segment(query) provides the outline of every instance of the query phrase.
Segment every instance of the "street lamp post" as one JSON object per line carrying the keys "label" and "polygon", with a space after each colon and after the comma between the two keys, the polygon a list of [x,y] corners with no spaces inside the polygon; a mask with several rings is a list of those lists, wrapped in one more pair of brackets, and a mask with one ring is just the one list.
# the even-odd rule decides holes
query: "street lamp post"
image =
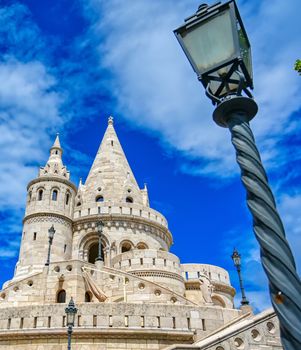
{"label": "street lamp post", "polygon": [[72,296],[69,302],[68,307],[65,308],[65,312],[67,316],[67,320],[68,332],[67,330],[68,336],[68,350],[71,350],[71,337],[72,335],[75,318],[75,316],[77,312],[77,307],[76,309]]}
{"label": "street lamp post", "polygon": [[237,270],[241,292],[242,296],[241,305],[248,305],[249,303],[249,302],[246,297],[242,279],[241,270],[241,256],[235,248],[231,257]]}
{"label": "street lamp post", "polygon": [[48,251],[47,260],[45,264],[45,266],[49,266],[50,262],[51,245],[52,245],[53,240],[55,232],[56,232],[53,225],[49,228],[48,233],[48,240],[49,238],[48,243],[49,243],[48,247]]}
{"label": "street lamp post", "polygon": [[234,0],[223,3],[217,3],[211,6],[201,5],[195,14],[186,19],[184,24],[174,31],[177,38],[199,79],[206,90],[206,94],[212,101],[217,106],[213,114],[213,119],[219,126],[229,128],[233,145],[236,152],[236,158],[241,170],[241,179],[247,193],[247,203],[253,218],[253,229],[260,246],[262,264],[268,278],[271,300],[280,323],[282,343],[285,350],[296,350],[301,348],[301,282],[296,270],[294,258],[287,240],[281,219],[277,211],[274,196],[269,186],[267,176],[261,160],[249,122],[256,115],[258,108],[249,89],[253,87],[251,56],[250,44],[236,5]]}
{"label": "street lamp post", "polygon": [[102,235],[104,224],[102,221],[98,221],[96,225],[97,227],[98,238],[99,242],[98,249],[98,256],[95,261],[103,261],[102,254],[102,246],[101,241]]}

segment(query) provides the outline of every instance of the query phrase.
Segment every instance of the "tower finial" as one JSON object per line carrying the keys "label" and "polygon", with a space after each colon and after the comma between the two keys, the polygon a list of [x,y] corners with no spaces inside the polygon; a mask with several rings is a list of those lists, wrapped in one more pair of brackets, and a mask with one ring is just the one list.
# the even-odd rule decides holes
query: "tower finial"
{"label": "tower finial", "polygon": [[114,121],[114,119],[111,115],[108,119],[108,125],[113,125]]}
{"label": "tower finial", "polygon": [[61,149],[61,148],[59,137],[59,133],[56,133],[56,137],[53,145],[51,148],[51,149],[53,148],[57,148]]}

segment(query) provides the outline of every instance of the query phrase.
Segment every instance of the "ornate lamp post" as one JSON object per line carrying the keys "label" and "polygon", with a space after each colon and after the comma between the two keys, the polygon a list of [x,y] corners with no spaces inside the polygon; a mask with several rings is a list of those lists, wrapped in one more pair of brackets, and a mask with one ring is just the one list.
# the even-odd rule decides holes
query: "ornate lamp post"
{"label": "ornate lamp post", "polygon": [[240,287],[242,296],[241,305],[248,305],[249,303],[249,302],[246,297],[242,279],[241,270],[241,256],[235,248],[231,257],[237,270],[237,271],[239,278]]}
{"label": "ornate lamp post", "polygon": [[97,231],[99,240],[98,251],[98,256],[95,261],[103,261],[102,254],[102,247],[101,240],[104,224],[102,221],[98,221],[96,225],[97,227]]}
{"label": "ornate lamp post", "polygon": [[72,335],[75,318],[75,316],[77,312],[77,307],[76,309],[72,296],[69,302],[68,307],[65,308],[65,312],[67,316],[67,320],[68,332],[67,330],[68,336],[68,350],[71,350],[71,337]]}
{"label": "ornate lamp post", "polygon": [[56,232],[53,225],[49,228],[48,232],[48,236],[49,242],[48,251],[47,260],[45,264],[45,266],[49,266],[50,262],[51,245],[52,245],[53,240],[55,232]]}
{"label": "ornate lamp post", "polygon": [[269,281],[270,294],[272,303],[280,322],[282,344],[286,350],[301,349],[301,282],[296,270],[295,262],[289,245],[286,239],[284,228],[277,210],[273,194],[269,186],[267,176],[260,157],[249,122],[256,115],[258,108],[249,89],[253,87],[251,56],[250,44],[236,5],[234,0],[230,0],[223,4],[219,3],[212,6],[201,5],[196,13],[186,19],[184,24],[174,31],[177,38],[193,68],[206,90],[206,94],[217,107],[213,114],[213,119],[219,126],[229,128],[233,145],[236,152],[236,158],[241,170],[241,178],[247,192],[247,203],[253,217],[253,226],[255,235],[260,245],[262,263]]}

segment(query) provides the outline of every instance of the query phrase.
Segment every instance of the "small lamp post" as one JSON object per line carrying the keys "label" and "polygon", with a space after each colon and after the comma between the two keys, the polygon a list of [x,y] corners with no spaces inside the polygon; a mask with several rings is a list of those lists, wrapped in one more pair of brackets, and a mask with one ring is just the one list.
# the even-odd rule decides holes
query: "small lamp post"
{"label": "small lamp post", "polygon": [[246,297],[242,279],[241,270],[241,256],[235,248],[231,257],[237,270],[238,275],[239,279],[240,287],[242,296],[241,305],[248,305],[249,303],[249,302]]}
{"label": "small lamp post", "polygon": [[103,261],[102,254],[102,246],[101,241],[102,235],[104,224],[102,221],[98,221],[96,225],[97,229],[98,237],[99,241],[98,252],[98,256],[95,261]]}
{"label": "small lamp post", "polygon": [[47,262],[46,260],[45,266],[49,266],[50,262],[51,245],[52,245],[53,240],[55,232],[56,232],[53,225],[49,228],[48,233],[48,237],[49,241],[47,242],[49,242],[48,249]]}
{"label": "small lamp post", "polygon": [[196,13],[186,19],[184,24],[177,28],[174,32],[192,67],[206,90],[206,94],[216,107],[212,117],[219,126],[229,128],[232,142],[236,152],[236,158],[241,171],[242,182],[247,192],[247,203],[253,218],[253,227],[255,235],[260,245],[262,264],[268,278],[272,304],[279,319],[282,343],[285,350],[301,349],[301,282],[296,270],[294,258],[287,240],[281,219],[277,211],[274,197],[269,185],[266,173],[261,160],[249,122],[256,115],[258,108],[249,89],[253,87],[253,81],[250,44],[239,13],[234,0],[223,3],[219,2],[211,6],[203,4],[198,9]]}
{"label": "small lamp post", "polygon": [[68,332],[68,350],[71,350],[71,338],[73,330],[75,320],[75,316],[77,312],[77,307],[76,309],[72,296],[69,302],[68,307],[65,308],[65,312],[67,316],[67,323],[68,329],[67,334]]}

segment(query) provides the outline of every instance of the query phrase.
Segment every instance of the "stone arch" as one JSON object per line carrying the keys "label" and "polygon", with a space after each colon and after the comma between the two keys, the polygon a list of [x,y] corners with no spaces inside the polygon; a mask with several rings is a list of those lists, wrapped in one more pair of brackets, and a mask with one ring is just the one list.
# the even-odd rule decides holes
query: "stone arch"
{"label": "stone arch", "polygon": [[223,307],[224,309],[226,306],[226,305],[222,297],[218,296],[219,295],[213,294],[211,298],[214,305]]}
{"label": "stone arch", "polygon": [[56,297],[56,302],[59,303],[65,303],[66,301],[66,291],[63,289],[62,289],[58,291]]}
{"label": "stone arch", "polygon": [[45,187],[43,186],[39,186],[37,189],[36,194],[37,192],[37,201],[42,201],[44,199]]}
{"label": "stone arch", "polygon": [[132,196],[127,196],[126,198],[126,202],[129,203],[134,203],[134,200]]}
{"label": "stone arch", "polygon": [[59,193],[59,189],[56,187],[52,187],[51,190],[51,200],[53,201],[57,201],[58,199]]}
{"label": "stone arch", "polygon": [[71,202],[72,196],[71,192],[68,190],[67,190],[65,194],[65,206],[69,206]]}
{"label": "stone arch", "polygon": [[120,244],[120,252],[122,253],[132,250],[134,246],[132,242],[129,240],[123,240]]}
{"label": "stone arch", "polygon": [[93,297],[91,292],[90,291],[86,291],[85,294],[85,302],[91,302],[92,301],[92,297]]}
{"label": "stone arch", "polygon": [[104,202],[104,198],[103,195],[97,195],[95,199],[96,202],[99,203]]}
{"label": "stone arch", "polygon": [[138,244],[137,242],[136,249],[148,249],[148,245],[147,244],[143,242],[139,242]]}
{"label": "stone arch", "polygon": [[[89,259],[89,254],[91,253],[91,249],[93,249],[93,245],[96,251],[98,251],[98,245],[99,239],[98,234],[94,231],[93,231],[84,235],[79,244],[79,250],[80,254],[79,258],[88,261],[92,259]],[[102,234],[101,238],[102,248],[102,255],[105,263],[107,261],[106,250],[107,247],[110,247],[110,243],[108,239],[105,234]]]}

